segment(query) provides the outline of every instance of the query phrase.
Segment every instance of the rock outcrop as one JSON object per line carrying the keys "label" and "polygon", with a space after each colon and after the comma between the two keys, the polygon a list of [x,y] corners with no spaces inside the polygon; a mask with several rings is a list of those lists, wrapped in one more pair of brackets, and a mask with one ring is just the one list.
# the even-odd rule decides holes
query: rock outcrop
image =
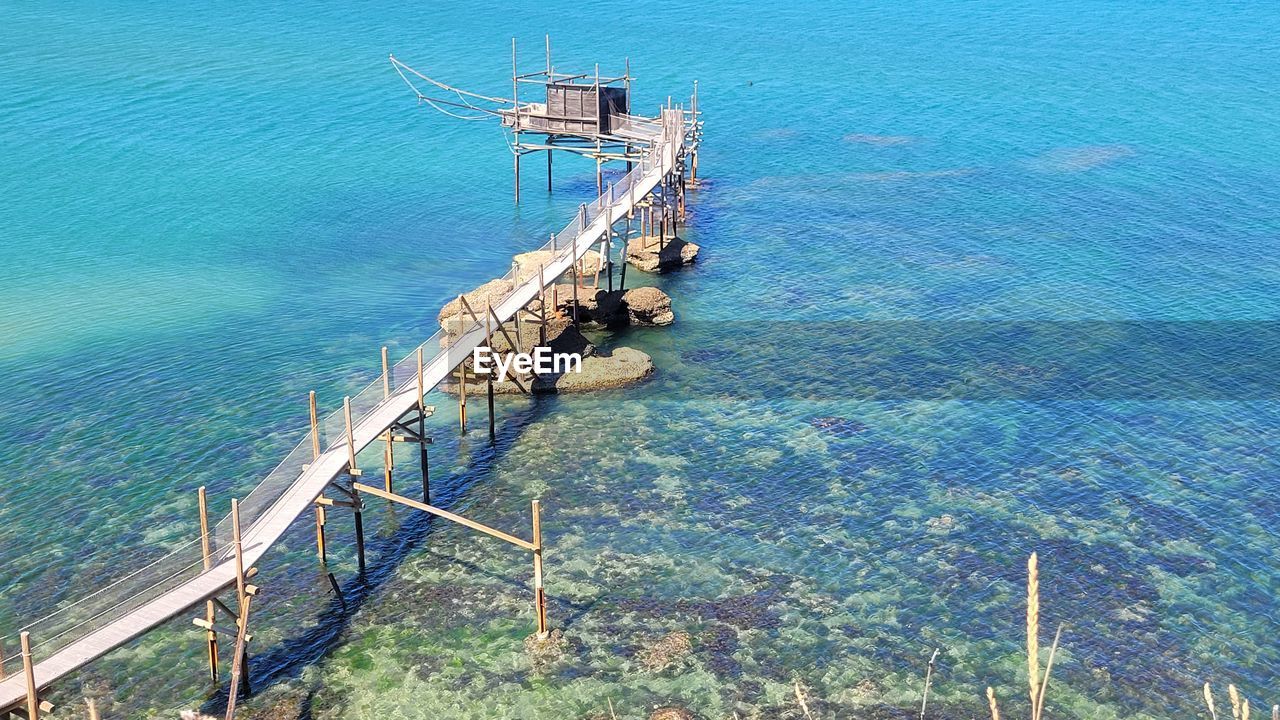
{"label": "rock outcrop", "polygon": [[[619,347],[606,352],[599,350],[575,327],[571,318],[572,286],[563,286],[559,288],[562,303],[570,312],[558,312],[549,306],[549,316],[545,331],[545,346],[554,354],[576,354],[582,358],[580,371],[519,375],[509,370],[508,379],[494,383],[495,394],[582,392],[620,387],[643,380],[655,371],[650,356],[633,348]],[[608,312],[602,312],[596,297],[584,302],[587,291],[580,291],[580,310],[583,322],[590,322],[592,307],[598,317],[629,323],[634,306],[635,322],[641,324],[660,324],[665,316],[671,316],[669,298],[661,291],[651,288],[638,288],[624,292],[597,292]],[[543,327],[533,314],[522,313],[519,322],[512,320],[493,328],[491,344],[494,353],[502,354],[518,350],[531,353],[543,343]],[[437,317],[445,333],[440,343],[445,346],[472,324],[472,318],[456,298],[440,311]],[[486,305],[498,300],[511,290],[512,283],[504,279],[496,279],[464,294],[466,301],[482,320]],[[487,381],[471,378],[465,386],[469,396],[487,392]],[[532,262],[533,272],[542,260],[536,253],[527,253],[522,269]],[[457,382],[446,383],[446,390],[457,392]]]}
{"label": "rock outcrop", "polygon": [[[671,305],[671,298],[664,292],[654,287],[639,287],[623,291],[598,290],[593,293],[579,288],[578,295],[579,322],[614,328],[628,325],[645,327],[671,325],[675,318]],[[570,318],[573,313],[573,290],[571,285],[558,287],[559,309]]]}
{"label": "rock outcrop", "polygon": [[669,238],[662,244],[657,237],[650,236],[632,238],[626,245],[626,259],[634,267],[645,272],[657,272],[680,267],[694,263],[700,250],[699,246],[679,238]]}

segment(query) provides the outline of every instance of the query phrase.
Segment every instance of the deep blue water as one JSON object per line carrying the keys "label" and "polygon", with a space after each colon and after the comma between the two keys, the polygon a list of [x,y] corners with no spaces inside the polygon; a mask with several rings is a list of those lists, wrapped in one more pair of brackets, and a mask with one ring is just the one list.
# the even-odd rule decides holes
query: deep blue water
{"label": "deep blue water", "polygon": [[[529,669],[519,642],[529,630],[524,560],[458,531],[377,510],[374,587],[360,593],[349,550],[332,563],[356,606],[343,615],[316,567],[306,518],[265,569],[260,661],[282,696],[303,697],[316,717],[454,716],[585,717],[613,703],[624,718],[676,701],[707,717],[779,715],[799,678],[826,715],[884,714],[916,708],[925,661],[940,646],[939,716],[979,716],[988,684],[1016,711],[1025,692],[1020,593],[1026,554],[1040,551],[1046,626],[1067,623],[1048,704],[1073,717],[1188,716],[1204,680],[1237,683],[1259,708],[1279,698],[1277,440],[1280,417],[1270,361],[1280,310],[1279,10],[1265,3],[1088,3],[664,4],[550,3],[520,8],[451,5],[6,4],[0,26],[0,465],[0,635],[158,547],[192,538],[196,487],[206,484],[218,508],[252,487],[296,441],[312,388],[327,411],[376,374],[380,344],[404,352],[430,334],[443,301],[506,270],[511,254],[535,247],[595,190],[591,164],[557,159],[555,193],[544,194],[539,158],[525,166],[523,203],[512,207],[510,154],[494,124],[458,122],[416,105],[385,59],[388,52],[466,88],[505,94],[513,34],[529,69],[541,67],[543,34],[551,33],[557,67],[620,69],[625,56],[637,76],[635,109],[686,97],[697,79],[707,131],[687,235],[705,249],[697,267],[648,279],[674,297],[677,325],[608,339],[652,353],[659,371],[649,384],[600,396],[503,402],[501,443],[489,449],[481,431],[459,441],[442,397],[435,452],[441,498],[500,526],[523,527],[530,496],[544,499],[553,619],[575,643],[574,657],[549,673]],[[198,704],[203,691],[199,636],[181,622],[97,664],[67,696],[109,688],[117,715]],[[638,670],[636,648],[671,630],[693,635],[693,657],[660,673]]]}

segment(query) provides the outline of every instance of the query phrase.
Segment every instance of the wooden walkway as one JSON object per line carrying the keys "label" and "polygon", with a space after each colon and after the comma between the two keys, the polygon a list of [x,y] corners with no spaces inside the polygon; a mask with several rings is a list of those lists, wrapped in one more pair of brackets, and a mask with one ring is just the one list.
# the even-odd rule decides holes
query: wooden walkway
{"label": "wooden walkway", "polygon": [[[689,141],[684,111],[664,110],[659,134],[645,158],[617,188],[612,188],[591,205],[598,210],[571,240],[561,238],[553,259],[545,267],[545,287],[536,275],[522,282],[492,310],[505,324],[566,273],[610,229],[611,223],[622,219],[679,166],[677,162]],[[209,570],[99,626],[87,627],[84,633],[49,656],[35,659],[34,670],[35,684],[41,691],[87,664],[189,610],[236,584],[235,562],[227,555]],[[243,534],[244,566],[252,567],[305,511],[309,511],[322,492],[347,469],[349,452],[345,439],[322,453]],[[384,436],[390,427],[419,405],[416,380],[405,383],[353,424],[352,433],[357,452]],[[425,387],[432,390],[487,339],[484,326],[476,325],[447,347],[439,350],[425,365]],[[27,700],[27,684],[20,671],[0,682],[0,715],[23,708]]]}

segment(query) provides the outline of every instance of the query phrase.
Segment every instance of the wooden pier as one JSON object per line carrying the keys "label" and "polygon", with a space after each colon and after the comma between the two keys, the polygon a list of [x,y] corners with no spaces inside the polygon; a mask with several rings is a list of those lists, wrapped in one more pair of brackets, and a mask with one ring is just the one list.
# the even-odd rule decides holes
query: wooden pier
{"label": "wooden pier", "polygon": [[[356,513],[360,563],[363,570],[362,494],[385,498],[491,535],[533,554],[537,632],[547,632],[539,509],[533,501],[532,539],[526,540],[431,506],[427,474],[425,420],[431,413],[423,398],[472,355],[472,350],[492,339],[494,328],[485,326],[491,318],[500,327],[537,304],[562,276],[573,271],[589,249],[614,235],[614,225],[643,207],[654,208],[656,194],[683,193],[687,157],[696,151],[699,124],[695,113],[667,106],[656,119],[627,125],[635,151],[627,157],[635,164],[623,181],[604,188],[597,200],[581,207],[567,227],[543,246],[552,258],[532,277],[522,278],[512,270],[513,290],[489,307],[484,322],[475,322],[446,344],[438,332],[393,366],[384,361],[382,378],[323,423],[316,418],[314,394],[311,399],[312,430],[276,470],[213,529],[209,528],[201,491],[201,534],[194,546],[185,546],[115,584],[96,589],[92,596],[56,609],[47,618],[33,622],[21,632],[22,672],[7,674],[2,653],[14,645],[0,645],[0,719],[12,714],[35,720],[50,707],[40,698],[52,685],[110,651],[183,614],[197,610],[194,620],[208,646],[211,677],[218,679],[218,635],[233,635],[232,690],[226,717],[232,718],[240,678],[248,678],[249,611],[258,590],[246,581],[253,577],[255,565],[301,515],[315,508],[319,554],[325,555],[324,512],[337,505]],[[394,492],[389,472],[380,488],[360,482],[358,455],[366,448],[381,441],[389,448],[394,441],[413,441],[420,445],[424,496],[420,502]],[[235,591],[237,607],[225,606],[216,596]],[[231,616],[234,628],[217,623],[218,612]],[[343,497],[329,500],[324,494],[331,489]]]}

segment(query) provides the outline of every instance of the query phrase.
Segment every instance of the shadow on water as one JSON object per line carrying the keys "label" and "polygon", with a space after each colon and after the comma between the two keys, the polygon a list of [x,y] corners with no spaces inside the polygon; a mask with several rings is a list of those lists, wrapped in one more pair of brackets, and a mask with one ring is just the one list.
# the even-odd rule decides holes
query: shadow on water
{"label": "shadow on water", "polygon": [[[395,530],[386,536],[373,534],[366,540],[366,553],[372,558],[364,574],[339,581],[342,597],[329,592],[331,599],[316,616],[317,624],[295,635],[287,636],[264,653],[249,657],[254,693],[284,680],[298,678],[306,667],[314,664],[340,644],[340,637],[354,615],[393,577],[403,561],[422,547],[439,519],[424,512],[412,511],[402,517],[396,514],[402,511],[393,502],[386,502]],[[527,407],[501,415],[495,442],[477,441],[471,451],[469,466],[464,472],[432,477],[432,505],[448,510],[490,473],[499,460],[512,449],[523,431],[553,412],[560,399],[554,395],[537,395]],[[481,568],[470,562],[448,555],[439,555],[443,559],[461,564],[466,569],[520,590],[526,589],[522,582]],[[228,700],[229,683],[224,681],[201,705],[201,713],[221,714]],[[322,567],[317,579],[318,587],[328,587],[328,567]],[[312,692],[308,692],[300,717],[309,719]],[[469,433],[484,433],[478,427]]]}

